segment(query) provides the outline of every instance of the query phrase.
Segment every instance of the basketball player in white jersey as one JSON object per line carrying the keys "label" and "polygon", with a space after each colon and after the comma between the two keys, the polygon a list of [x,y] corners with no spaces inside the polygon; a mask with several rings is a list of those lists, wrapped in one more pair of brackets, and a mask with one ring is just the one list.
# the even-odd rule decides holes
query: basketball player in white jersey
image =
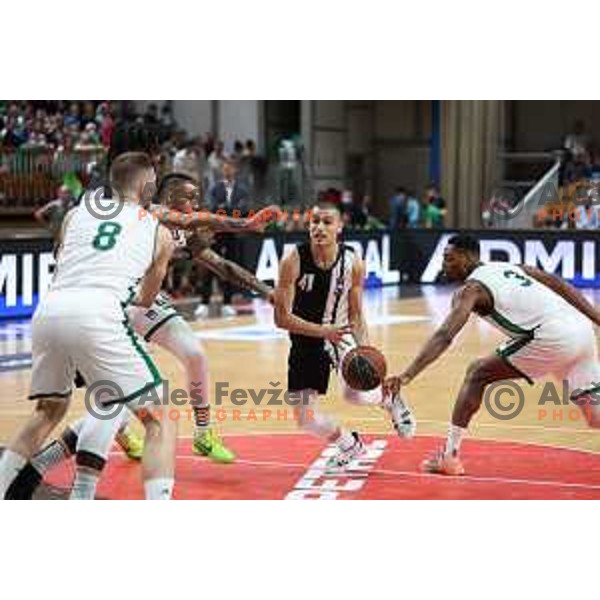
{"label": "basketball player in white jersey", "polygon": [[[141,307],[130,307],[129,317],[133,327],[145,340],[157,344],[173,354],[186,369],[189,398],[202,397],[201,401],[193,404],[194,426],[194,437],[192,447],[195,454],[208,457],[217,462],[230,463],[235,459],[234,453],[226,447],[215,429],[211,427],[210,410],[210,388],[207,358],[202,346],[191,327],[176,310],[167,294],[161,293],[152,307],[148,310]],[[194,224],[196,234],[190,240],[190,247],[187,252],[192,253],[195,261],[214,272],[224,280],[257,293],[264,299],[270,299],[273,292],[272,288],[238,265],[223,258],[210,249],[216,228],[228,232],[260,231],[277,214],[274,207],[269,207],[258,212],[253,219],[241,219],[216,217],[216,221]],[[196,181],[186,174],[172,173],[161,180],[157,196],[161,206],[188,215],[198,208],[197,202],[201,191]],[[182,230],[173,230],[177,246],[182,252],[186,252],[187,239]]]}
{"label": "basketball player in white jersey", "polygon": [[473,416],[480,408],[485,387],[493,382],[511,379],[524,379],[530,384],[534,378],[550,375],[568,383],[572,400],[582,408],[590,426],[600,428],[600,412],[591,395],[600,389],[600,366],[592,323],[600,326],[600,312],[570,285],[558,278],[533,267],[512,265],[504,262],[481,263],[479,257],[479,242],[470,235],[460,234],[450,238],[444,252],[443,272],[449,280],[465,283],[454,295],[450,314],[402,374],[386,380],[386,388],[394,392],[405,386],[444,353],[474,312],[508,335],[510,339],[493,354],[472,363],[468,368],[454,408],[445,448],[422,465],[425,471],[450,475],[461,475],[465,472],[458,455],[461,441]]}
{"label": "basketball player in white jersey", "polygon": [[[343,227],[339,210],[333,204],[321,203],[314,208],[309,228],[310,241],[299,246],[282,260],[275,296],[275,323],[290,333],[291,346],[288,362],[288,391],[299,395],[299,427],[337,445],[337,452],[328,462],[329,467],[342,468],[363,451],[363,444],[357,432],[348,432],[318,410],[319,396],[327,392],[331,368],[338,369],[345,353],[354,347],[368,344],[368,335],[362,305],[364,274],[364,264],[351,247],[337,241]],[[387,408],[398,434],[402,437],[413,436],[415,425],[410,411],[398,395],[385,400],[381,386],[369,392],[359,392],[350,388],[340,377],[344,398],[354,404],[377,405]]]}
{"label": "basketball player in white jersey", "polygon": [[[149,157],[142,153],[127,153],[116,158],[110,169],[111,185],[120,190],[123,204],[121,212],[109,221],[97,219],[83,204],[71,211],[64,224],[62,242],[57,257],[57,269],[49,290],[37,309],[32,322],[32,346],[33,362],[30,398],[37,401],[34,413],[25,426],[9,444],[0,461],[0,498],[4,497],[14,478],[65,414],[71,397],[75,370],[79,369],[89,386],[103,380],[117,385],[112,393],[101,397],[97,411],[107,418],[111,413],[107,403],[121,403],[136,412],[136,401],[144,393],[161,384],[160,374],[129,325],[125,310],[131,302],[150,307],[160,289],[173,251],[173,240],[168,230],[152,220],[139,218],[139,206],[147,184],[155,181],[155,172]],[[171,497],[174,480],[176,426],[169,420],[156,421],[145,411],[144,423],[147,443],[142,462],[145,493],[148,499],[167,499]],[[98,475],[105,461],[102,450],[112,442],[121,419],[112,417],[106,420],[110,427],[97,428],[91,436],[85,431],[95,423],[86,420],[77,445],[76,459],[77,469],[71,498],[93,498]],[[136,285],[141,279],[142,283],[136,294]]]}

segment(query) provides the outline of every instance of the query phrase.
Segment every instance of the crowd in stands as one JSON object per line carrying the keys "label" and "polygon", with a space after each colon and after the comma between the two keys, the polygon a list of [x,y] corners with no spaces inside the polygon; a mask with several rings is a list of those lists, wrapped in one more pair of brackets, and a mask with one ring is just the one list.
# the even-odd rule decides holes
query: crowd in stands
{"label": "crowd in stands", "polygon": [[203,194],[207,194],[223,179],[228,163],[235,176],[237,191],[250,194],[259,204],[266,192],[267,160],[257,152],[255,140],[237,141],[228,152],[223,143],[210,133],[192,138],[178,126],[169,101],[160,106],[149,103],[142,114],[137,114],[132,103],[104,101],[1,101],[0,106],[0,207],[34,209],[54,199],[58,187],[65,184],[75,196],[85,187],[105,177],[107,164],[115,154],[135,148],[142,148],[152,154],[161,175],[175,170],[185,172],[202,184]]}
{"label": "crowd in stands", "polygon": [[45,148],[61,151],[102,147],[108,148],[115,123],[109,102],[28,101],[0,101],[0,148],[7,150],[34,148]]}
{"label": "crowd in stands", "polygon": [[536,216],[533,225],[539,228],[550,228],[592,230],[600,229],[600,147],[596,146],[586,131],[583,121],[577,120],[574,125],[572,132],[566,135],[563,141],[556,194]]}

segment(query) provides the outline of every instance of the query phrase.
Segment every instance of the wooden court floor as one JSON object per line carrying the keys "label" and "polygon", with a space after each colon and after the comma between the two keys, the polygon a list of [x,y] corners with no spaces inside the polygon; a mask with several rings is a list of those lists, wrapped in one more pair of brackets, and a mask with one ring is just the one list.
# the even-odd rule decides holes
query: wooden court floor
{"label": "wooden court floor", "polygon": [[[285,387],[288,342],[285,336],[274,329],[271,307],[256,301],[254,315],[192,323],[208,355],[212,392],[218,383],[221,390],[259,390]],[[389,369],[395,373],[405,366],[446,314],[450,301],[450,291],[444,288],[430,286],[422,288],[418,296],[409,297],[395,289],[367,290],[365,303],[372,344],[380,348],[387,357]],[[468,438],[582,450],[600,454],[600,431],[591,430],[572,405],[538,404],[545,382],[530,386],[523,382],[525,404],[521,413],[511,420],[496,419],[484,407],[473,421]],[[418,423],[417,436],[444,436],[455,397],[467,366],[473,360],[492,352],[504,340],[504,336],[482,321],[473,317],[449,351],[406,389],[404,395],[414,409]],[[213,394],[213,417],[223,437],[250,434],[265,436],[297,432],[290,407],[266,406],[270,395],[266,395],[262,405],[254,407],[251,400],[243,406],[233,406],[230,396],[224,395],[219,406]],[[4,444],[32,410],[27,397],[30,370],[0,371],[0,446]],[[384,414],[379,408],[350,406],[339,397],[337,382],[333,380],[322,409],[335,415],[348,427],[374,436],[394,433]],[[172,388],[185,386],[183,371],[174,359],[160,348],[152,347],[152,352],[162,374]],[[31,349],[27,332],[11,336],[0,336],[0,356],[25,354]],[[184,439],[192,434],[192,423],[185,411],[179,416],[179,434]],[[68,419],[83,415],[82,392],[78,392],[72,403]],[[288,409],[286,417],[276,412]],[[277,460],[275,447],[272,460]]]}

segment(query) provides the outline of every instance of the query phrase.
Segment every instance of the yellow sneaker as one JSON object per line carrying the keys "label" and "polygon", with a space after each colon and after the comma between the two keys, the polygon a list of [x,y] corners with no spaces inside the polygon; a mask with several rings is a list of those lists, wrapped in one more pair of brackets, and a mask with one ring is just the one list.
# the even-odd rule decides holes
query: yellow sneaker
{"label": "yellow sneaker", "polygon": [[193,452],[198,455],[205,456],[216,462],[228,464],[235,461],[236,455],[226,447],[223,441],[215,429],[211,428],[201,433],[196,434],[193,441]]}
{"label": "yellow sneaker", "polygon": [[142,459],[144,448],[144,441],[142,437],[130,428],[127,427],[117,433],[115,440],[127,456],[129,459],[138,461]]}

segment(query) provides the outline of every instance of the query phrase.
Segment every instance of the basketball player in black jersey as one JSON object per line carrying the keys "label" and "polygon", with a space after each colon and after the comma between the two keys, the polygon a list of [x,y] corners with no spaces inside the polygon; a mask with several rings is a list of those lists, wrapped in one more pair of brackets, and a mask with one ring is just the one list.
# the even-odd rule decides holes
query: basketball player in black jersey
{"label": "basketball player in black jersey", "polygon": [[[362,452],[363,444],[357,432],[346,432],[340,426],[317,410],[318,398],[327,392],[331,370],[339,366],[344,354],[355,346],[368,344],[368,335],[362,307],[364,272],[363,262],[350,246],[337,241],[342,229],[342,220],[338,208],[328,203],[319,203],[313,210],[309,227],[310,241],[299,246],[281,261],[279,281],[275,293],[275,323],[290,333],[291,346],[288,361],[288,391],[297,393],[301,400],[298,420],[301,427],[336,444],[339,451],[328,461],[328,467],[344,467]],[[410,411],[398,395],[384,398],[381,386],[368,392],[359,392],[348,387],[340,376],[344,398],[355,404],[382,406],[388,410],[394,426],[401,437],[414,436],[415,422]]]}

